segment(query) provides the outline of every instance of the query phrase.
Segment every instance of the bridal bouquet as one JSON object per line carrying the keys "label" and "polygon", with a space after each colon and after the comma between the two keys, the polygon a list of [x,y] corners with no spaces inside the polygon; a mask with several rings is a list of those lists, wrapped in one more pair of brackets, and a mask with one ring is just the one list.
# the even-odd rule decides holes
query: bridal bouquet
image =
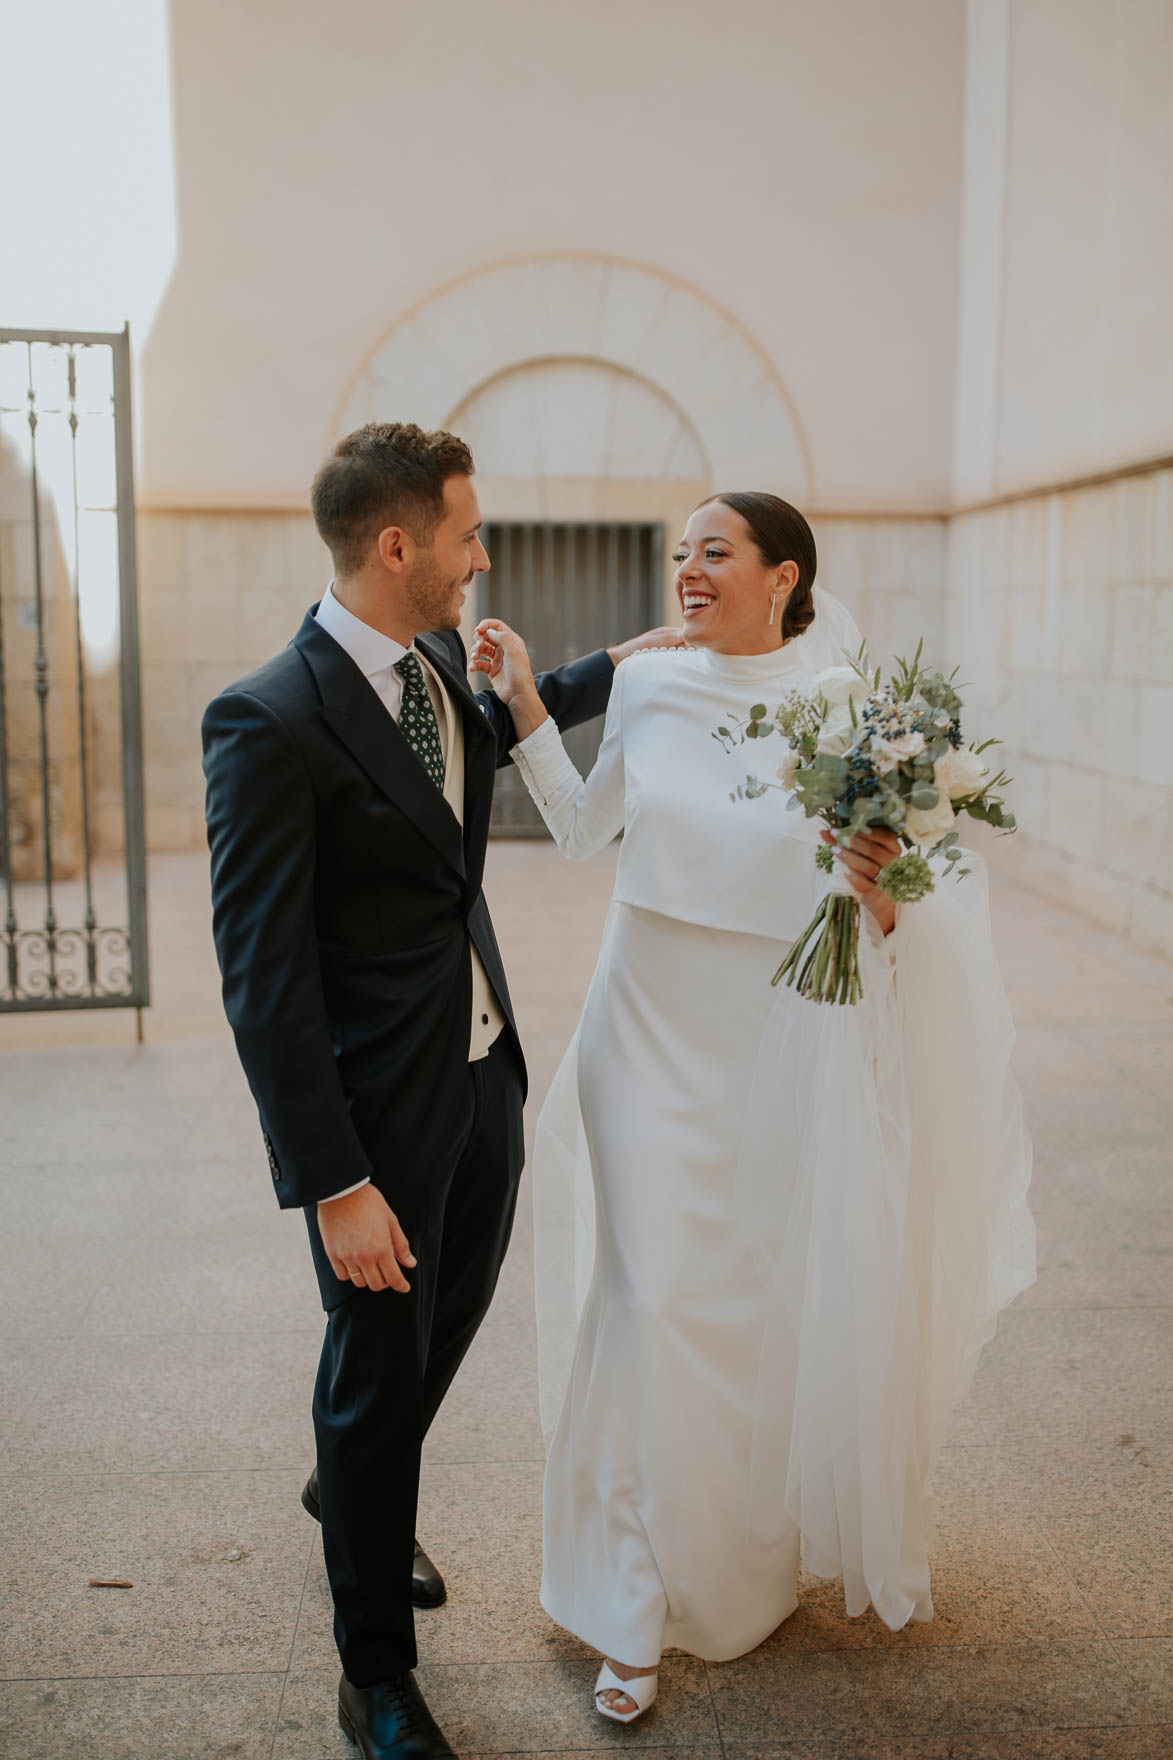
{"label": "bridal bouquet", "polygon": [[[922,641],[911,664],[901,659],[887,683],[857,665],[832,667],[817,676],[814,696],[792,691],[771,715],[763,704],[753,706],[747,720],[720,727],[713,735],[729,749],[779,732],[788,745],[774,784],[749,776],[730,798],[751,800],[777,788],[789,793],[788,808],[824,821],[840,845],[866,830],[884,828],[896,833],[906,850],[878,873],[876,884],[902,905],[916,903],[935,888],[929,856],[943,857],[946,873],[966,876],[955,820],[964,813],[1009,834],[1017,825],[998,791],[1010,780],[1003,771],[992,774],[981,757],[997,740],[966,747],[961,730],[962,701],[951,677],[921,667]],[[855,1004],[861,995],[859,964],[859,901],[845,874],[839,874],[772,981],[784,979],[813,1001]],[[831,846],[822,844],[815,859],[823,870],[835,873]]]}

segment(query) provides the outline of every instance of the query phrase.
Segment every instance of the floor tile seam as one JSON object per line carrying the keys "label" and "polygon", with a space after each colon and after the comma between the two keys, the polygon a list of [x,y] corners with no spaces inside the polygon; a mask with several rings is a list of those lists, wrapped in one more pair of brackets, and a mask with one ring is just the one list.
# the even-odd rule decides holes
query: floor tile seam
{"label": "floor tile seam", "polygon": [[1122,1303],[1070,1303],[1036,1300],[1030,1304],[1030,1312],[1046,1313],[1162,1312],[1171,1310],[1173,1305],[1165,1301]]}
{"label": "floor tile seam", "polygon": [[[936,1722],[924,1728],[895,1729],[888,1727],[870,1729],[857,1736],[847,1737],[818,1734],[816,1740],[846,1742],[849,1746],[839,1750],[840,1760],[846,1760],[851,1744],[857,1741],[876,1743],[919,1741],[923,1738],[983,1736],[1009,1734],[1098,1734],[1113,1735],[1123,1732],[1158,1732],[1173,1725],[1165,1722],[1150,1724],[1123,1722],[1108,1724],[1101,1722],[1067,1724],[1051,1722],[1040,1724],[986,1725],[953,1729]],[[739,1753],[772,1749],[779,1743],[766,1739],[749,1737],[736,1739],[721,1747],[723,1754],[736,1760]],[[498,1760],[497,1751],[493,1751],[491,1760]],[[483,1754],[490,1760],[489,1751],[479,1750]],[[809,1737],[804,1733],[798,1739],[805,1741]]]}
{"label": "floor tile seam", "polygon": [[720,1717],[715,1697],[710,1664],[702,1659],[702,1665],[719,1748],[723,1760],[726,1760],[727,1751],[725,1739],[722,1731]]}
{"label": "floor tile seam", "polygon": [[272,1738],[270,1746],[270,1760],[272,1760],[280,1731],[284,1706],[303,1608],[305,1595],[314,1558],[316,1538],[312,1533],[307,1542],[306,1565],[291,1634],[290,1645],[274,1720]]}
{"label": "floor tile seam", "polygon": [[1083,1021],[1052,1025],[1040,1022],[1031,1022],[1017,1027],[1018,1038],[1034,1037],[1056,1032],[1081,1039],[1112,1038],[1152,1038],[1162,1040],[1173,1036],[1173,1023],[1165,1021],[1130,1020],[1123,1022],[1101,1024]]}
{"label": "floor tile seam", "polygon": [[1124,1646],[1154,1642],[1167,1644],[1173,1649],[1173,1633],[1166,1632],[1154,1634],[1132,1634],[1128,1635],[1116,1634],[1106,1640],[1114,1651],[1119,1652],[1120,1647]]}
{"label": "floor tile seam", "polygon": [[60,1471],[0,1465],[0,1482],[9,1478],[48,1484],[58,1484],[105,1479],[116,1480],[154,1478],[190,1479],[194,1478],[239,1477],[280,1474],[296,1475],[300,1483],[306,1475],[304,1455],[298,1463],[287,1465],[271,1465],[227,1467],[138,1467],[69,1471]]}
{"label": "floor tile seam", "polygon": [[[1112,1647],[1112,1639],[1087,1633],[1084,1637],[1064,1638],[1001,1638],[995,1641],[933,1642],[921,1642],[899,1646],[892,1645],[882,1639],[873,1643],[855,1643],[836,1645],[793,1645],[777,1651],[777,1655],[796,1656],[859,1654],[923,1658],[927,1656],[945,1653],[952,1657],[965,1654],[975,1656],[993,1651],[1036,1652],[1040,1653],[1057,1650],[1082,1651],[1099,1646]],[[732,1661],[745,1661],[743,1656]]]}
{"label": "floor tile seam", "polygon": [[[85,1337],[90,1339],[134,1341],[203,1338],[239,1339],[240,1328],[219,1330],[195,1326],[179,1330],[140,1332],[123,1330],[110,1332],[87,1329]],[[301,1325],[293,1326],[282,1325],[266,1337],[321,1339],[321,1328]],[[7,1334],[10,1342],[18,1343],[25,1339],[47,1336],[39,1332],[19,1335]],[[60,1338],[69,1343],[76,1339],[77,1332],[66,1334],[47,1334],[52,1338]],[[241,1316],[241,1326],[250,1324],[248,1316]],[[95,1295],[95,1299],[108,1286],[104,1285]]]}
{"label": "floor tile seam", "polygon": [[6,1685],[51,1683],[77,1681],[128,1680],[197,1680],[251,1678],[270,1678],[276,1681],[286,1679],[285,1673],[278,1667],[259,1669],[181,1671],[177,1670],[157,1671],[107,1671],[91,1674],[10,1675],[0,1671],[0,1684]]}
{"label": "floor tile seam", "polygon": [[[1159,1719],[1155,1722],[1073,1723],[1051,1720],[1040,1723],[1025,1721],[1009,1723],[951,1723],[939,1716],[924,1725],[883,1724],[868,1728],[855,1735],[832,1735],[829,1739],[852,1743],[859,1741],[878,1743],[917,1741],[924,1739],[985,1737],[989,1736],[1082,1733],[1148,1732],[1173,1726]],[[778,1745],[777,1741],[749,1736],[727,1738],[721,1734],[723,1754],[732,1751],[735,1759],[737,1751],[769,1749]],[[797,1738],[805,1741],[812,1735],[823,1738],[821,1725],[815,1731],[800,1727]]]}
{"label": "floor tile seam", "polygon": [[547,1458],[544,1454],[506,1456],[480,1456],[456,1459],[444,1458],[433,1458],[430,1463],[432,1467],[469,1467],[538,1465],[545,1466]]}

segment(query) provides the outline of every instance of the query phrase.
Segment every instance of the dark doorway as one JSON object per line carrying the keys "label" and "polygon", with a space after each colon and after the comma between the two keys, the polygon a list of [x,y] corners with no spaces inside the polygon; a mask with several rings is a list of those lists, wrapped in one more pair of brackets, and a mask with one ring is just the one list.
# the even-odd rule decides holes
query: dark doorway
{"label": "dark doorway", "polygon": [[[478,617],[498,616],[525,637],[535,671],[545,670],[598,648],[614,644],[662,622],[663,530],[659,524],[488,522],[483,536],[493,568],[480,580]],[[513,766],[498,773],[491,832],[500,837],[544,836],[546,828]],[[564,743],[580,772],[585,775],[594,763],[602,733],[602,718],[568,732]]]}

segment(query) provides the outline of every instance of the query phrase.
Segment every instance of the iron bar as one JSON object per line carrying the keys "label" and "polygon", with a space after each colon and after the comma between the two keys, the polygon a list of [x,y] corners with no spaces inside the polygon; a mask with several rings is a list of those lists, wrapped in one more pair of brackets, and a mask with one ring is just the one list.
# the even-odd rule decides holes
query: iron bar
{"label": "iron bar", "polygon": [[0,328],[0,343],[43,344],[54,346],[66,346],[73,344],[84,346],[101,345],[114,347],[125,332],[40,330]]}
{"label": "iron bar", "polygon": [[82,826],[82,849],[85,897],[84,927],[86,942],[88,987],[91,994],[97,989],[97,921],[93,902],[91,830],[90,819],[86,674],[81,616],[81,562],[77,438],[78,434],[76,348],[69,346],[67,358],[72,495],[74,628],[77,674],[77,704]]}
{"label": "iron bar", "polygon": [[57,924],[54,906],[50,773],[50,753],[48,723],[49,671],[45,642],[44,589],[37,448],[37,416],[32,347],[31,342],[27,346],[28,370],[28,423],[30,434],[30,473],[36,626],[36,649],[34,663],[34,689],[38,704],[44,881],[46,901],[44,926],[48,989],[50,996],[57,995],[56,959],[57,955],[56,940]]}
{"label": "iron bar", "polygon": [[140,1009],[150,1003],[145,807],[142,762],[143,745],[140,648],[137,603],[137,565],[134,516],[131,361],[129,323],[112,346],[119,579],[119,624],[125,850],[130,950],[135,1003]]}
{"label": "iron bar", "polygon": [[3,871],[5,890],[5,913],[4,936],[7,993],[15,999],[19,982],[17,943],[19,928],[15,907],[14,872],[11,837],[11,804],[8,761],[7,704],[3,607],[3,580],[0,576],[0,867]]}

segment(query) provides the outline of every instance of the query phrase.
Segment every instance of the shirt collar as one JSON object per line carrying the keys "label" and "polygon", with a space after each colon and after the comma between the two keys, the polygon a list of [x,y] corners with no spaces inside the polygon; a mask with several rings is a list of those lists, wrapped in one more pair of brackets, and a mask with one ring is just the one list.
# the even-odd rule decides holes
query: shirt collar
{"label": "shirt collar", "polygon": [[316,610],[316,621],[346,651],[367,678],[396,664],[412,651],[355,616],[334,596],[332,580]]}

